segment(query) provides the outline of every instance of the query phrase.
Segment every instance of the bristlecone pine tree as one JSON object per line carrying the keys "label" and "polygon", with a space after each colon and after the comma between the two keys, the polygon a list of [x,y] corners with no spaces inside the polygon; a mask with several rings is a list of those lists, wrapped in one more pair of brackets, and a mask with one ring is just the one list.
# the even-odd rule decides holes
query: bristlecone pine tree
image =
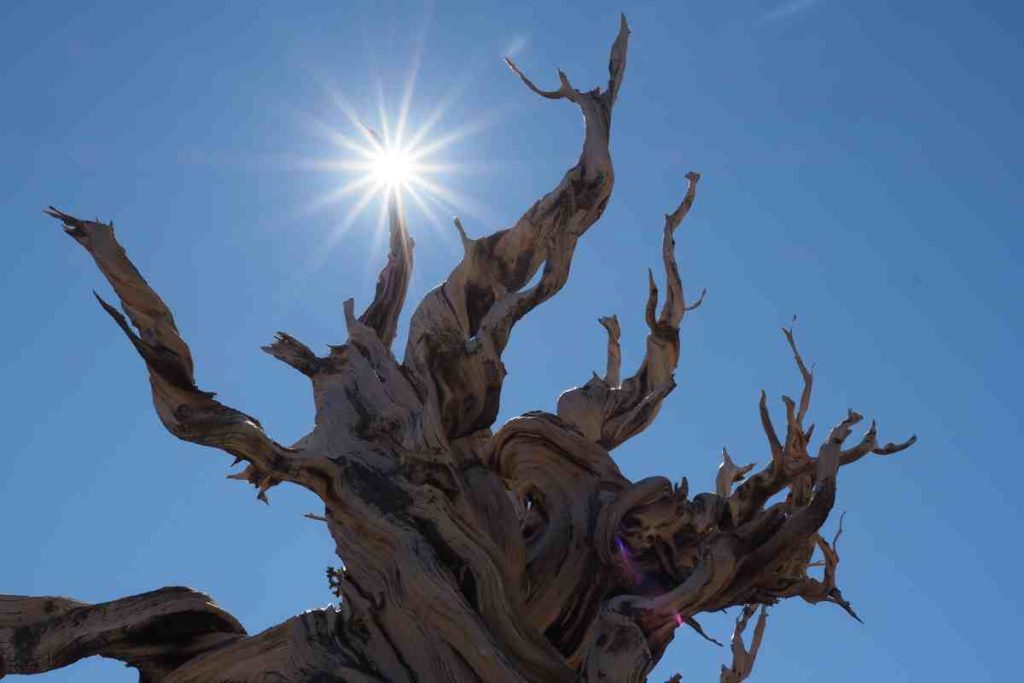
{"label": "bristlecone pine tree", "polygon": [[[624,18],[611,49],[607,88],[578,91],[562,73],[558,90],[541,91],[510,60],[508,64],[531,91],[551,100],[568,100],[581,108],[586,126],[581,157],[556,186],[509,228],[474,240],[461,229],[464,257],[443,283],[425,296],[413,313],[404,358],[398,361],[391,349],[410,278],[413,246],[398,201],[390,204],[390,252],[369,307],[358,316],[351,299],[343,305],[349,340],[321,357],[284,332],[263,350],[310,378],[316,407],[315,428],[290,448],[273,440],[255,419],[215,400],[196,384],[191,356],[168,308],[130,261],[110,225],[84,221],[53,208],[48,211],[91,256],[118,296],[122,311],[99,299],[147,365],[157,415],[168,430],[182,440],[222,449],[246,467],[234,477],[255,485],[262,501],[272,486],[286,481],[307,488],[324,501],[323,517],[345,569],[327,571],[339,606],[308,611],[253,636],[202,592],[173,586],[96,605],[61,597],[0,596],[0,674],[45,672],[97,654],[138,668],[142,681],[644,681],[679,626],[701,633],[698,614],[738,606],[740,612],[722,682],[748,678],[765,628],[766,608],[787,597],[834,603],[856,616],[836,585],[838,553],[819,533],[834,504],[838,469],[870,454],[891,455],[913,443],[879,445],[873,423],[857,444],[845,444],[860,415],[850,410],[811,455],[812,427],[805,427],[813,380],[788,329],[785,333],[803,382],[799,401],[785,397],[785,430],[780,438],[761,393],[760,418],[771,457],[765,468],[753,474],[723,452],[714,492],[690,495],[686,478],[677,484],[661,476],[632,482],[623,476],[609,452],[651,424],[674,385],[681,319],[701,302],[686,303],[674,255],[674,233],[694,203],[699,174],[688,173],[685,197],[664,220],[662,255],[666,281],[663,305],[652,277],[646,309],[646,356],[633,376],[620,377],[619,325],[615,316],[600,319],[608,337],[607,372],[561,394],[556,413],[528,412],[493,431],[505,372],[501,358],[514,324],[565,286],[577,242],[602,214],[614,186],[608,134],[625,69],[629,31]],[[742,632],[757,613],[748,650]],[[824,566],[819,579],[808,575],[811,566]]]}

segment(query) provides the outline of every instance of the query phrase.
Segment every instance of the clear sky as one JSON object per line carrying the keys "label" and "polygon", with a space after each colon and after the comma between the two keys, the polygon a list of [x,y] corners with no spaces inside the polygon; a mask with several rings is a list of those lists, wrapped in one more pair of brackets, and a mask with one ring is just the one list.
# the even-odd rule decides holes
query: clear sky
{"label": "clear sky", "polygon": [[[538,83],[553,84],[559,67],[582,89],[606,82],[607,51],[623,10],[633,27],[628,70],[614,120],[615,193],[605,215],[581,243],[567,288],[516,328],[504,360],[509,370],[500,421],[532,409],[553,409],[557,395],[603,366],[605,337],[595,318],[617,312],[623,325],[624,371],[642,357],[647,266],[658,265],[661,216],[681,198],[686,170],[703,172],[699,196],[677,242],[686,286],[709,289],[705,306],[685,321],[679,383],[654,426],[614,453],[628,477],[688,475],[692,490],[710,490],[723,444],[742,462],[768,459],[755,408],[761,387],[774,398],[799,386],[780,328],[797,315],[797,340],[817,371],[813,421],[830,426],[850,407],[878,419],[884,440],[920,435],[917,447],[896,457],[867,459],[841,472],[837,510],[847,510],[839,582],[867,624],[857,624],[836,607],[790,601],[772,610],[755,681],[1009,680],[1017,676],[1023,602],[1020,583],[1022,312],[1022,11],[1018,2],[800,0],[458,4],[377,2],[67,3],[4,1],[0,7],[0,212],[5,230],[0,258],[2,453],[0,457],[0,593],[62,595],[98,602],[175,583],[206,591],[254,632],[331,600],[323,568],[335,561],[327,531],[301,514],[321,509],[311,494],[281,485],[266,508],[243,483],[225,480],[229,458],[168,436],[152,411],[143,364],[89,293],[110,291],[88,257],[41,209],[50,203],[81,216],[112,219],[136,264],[170,305],[196,359],[199,384],[261,420],[280,442],[298,438],[312,422],[306,379],[258,350],[280,328],[318,349],[345,340],[341,300],[367,304],[384,252],[374,204],[343,230],[358,196],[329,197],[350,178],[319,163],[346,157],[327,131],[359,135],[337,104],[342,100],[370,123],[378,122],[378,101],[396,112],[413,64],[419,65],[408,117],[413,129],[441,111],[429,140],[460,133],[438,156],[454,168],[438,178],[457,196],[408,217],[418,250],[410,303],[443,278],[461,254],[449,217],[457,212],[473,236],[510,224],[576,161],[581,119],[571,103],[543,101],[526,91],[499,59],[509,51]],[[651,681],[679,671],[690,681],[713,681],[726,652],[681,629]],[[47,681],[130,681],[135,675],[114,661],[90,660],[40,678]],[[714,615],[704,626],[722,641],[729,636],[733,615]]]}

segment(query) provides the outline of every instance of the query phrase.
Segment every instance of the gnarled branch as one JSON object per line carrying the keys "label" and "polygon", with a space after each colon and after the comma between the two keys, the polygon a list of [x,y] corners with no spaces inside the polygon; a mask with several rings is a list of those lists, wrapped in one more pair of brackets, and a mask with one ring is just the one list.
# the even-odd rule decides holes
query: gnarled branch
{"label": "gnarled branch", "polygon": [[[799,405],[787,396],[783,397],[787,415],[785,442],[780,441],[767,406],[766,394],[762,391],[759,403],[759,416],[770,448],[771,460],[765,468],[745,480],[729,497],[729,505],[734,523],[738,525],[750,520],[770,497],[788,487],[797,499],[806,499],[814,482],[815,460],[807,453],[807,446],[813,434],[813,425],[806,429],[803,424],[810,402],[813,377],[797,348],[792,330],[783,329],[803,381]],[[874,421],[859,445],[837,452],[837,466],[849,465],[870,452],[887,455],[902,451],[916,443],[916,435],[902,443],[878,447],[876,439],[877,434]],[[847,421],[847,429],[862,418],[851,411]]]}
{"label": "gnarled branch", "polygon": [[398,319],[404,303],[412,272],[414,243],[407,230],[404,215],[399,206],[400,198],[393,194],[387,197],[390,241],[388,260],[378,277],[374,300],[359,318],[360,322],[375,330],[383,345],[390,347],[397,332]]}
{"label": "gnarled branch", "polygon": [[631,377],[619,383],[619,327],[616,317],[600,319],[609,336],[609,368],[604,379],[595,375],[586,385],[563,392],[558,401],[558,415],[578,429],[589,439],[610,450],[646,428],[657,416],[662,401],[675,387],[673,374],[679,359],[679,328],[685,312],[700,306],[705,293],[692,305],[686,305],[674,252],[675,246],[674,233],[692,207],[700,175],[692,171],[686,175],[688,187],[683,200],[674,212],[666,214],[663,231],[662,254],[666,280],[666,298],[660,313],[656,317],[658,293],[653,277],[649,274],[650,292],[646,309],[646,317],[649,330],[646,355],[637,372]]}
{"label": "gnarled branch", "polygon": [[[578,92],[562,76],[562,88],[554,94],[539,90],[510,62],[531,89],[547,97],[568,99],[581,107],[586,128],[581,156],[555,189],[536,203],[510,228],[479,239],[464,239],[465,256],[440,287],[427,294],[414,312],[404,362],[430,409],[436,411],[450,439],[491,426],[496,416],[505,371],[500,358],[515,322],[559,291],[565,283],[577,241],[602,214],[612,191],[614,176],[608,145],[612,110],[624,73],[629,30],[624,18],[611,51],[608,89]],[[523,288],[543,266],[539,282],[528,290]]]}
{"label": "gnarled branch", "polygon": [[170,587],[100,604],[89,604],[62,597],[42,597],[0,596],[0,675],[41,673],[62,667],[84,658],[97,655],[122,661],[139,670],[143,681],[159,681],[186,661],[245,637],[245,630],[237,620],[214,604],[208,596],[188,588]]}
{"label": "gnarled branch", "polygon": [[767,606],[761,605],[749,650],[743,642],[743,633],[751,617],[757,609],[757,605],[745,605],[737,619],[731,642],[731,648],[733,657],[731,667],[722,666],[720,677],[720,683],[739,683],[747,679],[751,674],[762,641],[767,619]]}
{"label": "gnarled branch", "polygon": [[323,463],[300,452],[280,445],[266,434],[257,420],[214,399],[214,394],[200,390],[196,384],[190,350],[178,331],[171,312],[138,271],[114,236],[113,224],[84,221],[51,207],[47,214],[62,221],[66,232],[87,250],[118,296],[127,317],[96,294],[100,304],[124,332],[147,365],[155,408],[164,426],[178,438],[202,445],[219,448],[250,464],[245,470],[234,477],[248,481],[258,488],[258,497],[266,503],[266,490],[282,481],[296,482],[315,490],[320,484],[313,471]]}

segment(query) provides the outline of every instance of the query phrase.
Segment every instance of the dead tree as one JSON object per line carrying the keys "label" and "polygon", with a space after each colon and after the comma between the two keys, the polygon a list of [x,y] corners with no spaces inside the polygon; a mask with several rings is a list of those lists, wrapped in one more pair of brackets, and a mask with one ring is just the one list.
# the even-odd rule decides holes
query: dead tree
{"label": "dead tree", "polygon": [[[750,476],[724,452],[714,492],[690,495],[688,484],[657,476],[632,483],[623,476],[609,452],[650,424],[675,384],[680,324],[689,309],[676,265],[674,234],[693,204],[700,175],[689,172],[684,199],[664,220],[662,255],[666,288],[663,305],[652,275],[646,309],[646,354],[635,374],[621,377],[618,319],[601,318],[608,337],[607,372],[561,394],[555,414],[537,411],[512,419],[493,433],[505,371],[501,358],[514,324],[565,286],[577,242],[603,213],[614,186],[608,135],[626,64],[629,31],[624,19],[611,49],[607,87],[578,91],[562,72],[557,90],[540,90],[509,60],[509,66],[536,95],[578,105],[586,122],[581,157],[555,188],[530,207],[514,226],[474,240],[459,227],[465,254],[446,280],[422,299],[413,314],[403,360],[391,351],[410,276],[413,246],[399,204],[390,204],[390,251],[371,304],[359,315],[351,298],[343,305],[348,339],[322,356],[283,332],[263,350],[310,378],[316,407],[314,430],[289,447],[276,442],[254,418],[224,404],[196,384],[191,356],[168,307],[134,267],[109,224],[82,220],[52,208],[48,211],[91,256],[121,302],[120,308],[98,299],[146,363],[158,417],[174,437],[227,452],[246,467],[232,477],[250,482],[265,502],[268,490],[283,481],[307,488],[324,501],[323,517],[345,568],[328,573],[341,602],[336,607],[309,611],[253,636],[204,594],[175,586],[95,605],[59,597],[0,596],[0,673],[38,673],[96,654],[136,666],[143,681],[644,681],[681,625],[703,632],[695,618],[705,612],[741,607],[730,667],[723,667],[722,681],[746,679],[766,626],[763,609],[748,652],[741,632],[756,609],[790,597],[836,604],[856,616],[836,585],[837,552],[818,533],[833,507],[838,470],[870,454],[892,454],[913,443],[878,445],[874,424],[854,446],[845,443],[861,416],[851,410],[810,454],[813,428],[805,426],[813,381],[789,330],[785,331],[804,385],[798,401],[785,397],[785,430],[779,436],[762,392],[759,415],[770,455],[767,466]],[[823,565],[822,578],[810,578],[809,567]]]}

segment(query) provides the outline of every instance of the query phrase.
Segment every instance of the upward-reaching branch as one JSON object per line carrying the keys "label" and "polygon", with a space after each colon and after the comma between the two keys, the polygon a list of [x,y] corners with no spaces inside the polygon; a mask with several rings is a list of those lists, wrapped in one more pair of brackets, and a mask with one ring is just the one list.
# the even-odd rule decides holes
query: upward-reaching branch
{"label": "upward-reaching branch", "polygon": [[404,213],[401,209],[399,197],[393,194],[387,198],[390,239],[390,245],[387,263],[379,274],[374,299],[360,317],[359,321],[375,330],[384,345],[390,347],[397,332],[397,326],[411,277],[413,262],[413,242],[406,227]]}
{"label": "upward-reaching branch", "polygon": [[[552,99],[567,99],[579,105],[584,117],[585,131],[582,155],[555,189],[532,206],[512,227],[475,240],[463,239],[465,256],[441,286],[429,293],[414,311],[404,363],[415,379],[428,405],[435,407],[449,437],[459,437],[491,425],[496,416],[505,371],[500,358],[515,322],[559,291],[566,282],[576,242],[602,214],[612,191],[614,176],[608,145],[612,110],[624,74],[629,31],[624,17],[610,55],[608,89],[582,92],[573,88],[564,74],[560,74],[561,86],[558,91],[541,91],[508,59],[509,64],[532,91]],[[522,289],[544,264],[539,283],[528,289]]]}
{"label": "upward-reaching branch", "polygon": [[750,604],[743,607],[740,615],[737,619],[731,641],[731,649],[733,657],[731,666],[727,667],[723,665],[720,674],[720,683],[739,683],[747,679],[751,673],[763,638],[767,616],[767,609],[763,604],[760,609],[749,651],[743,641],[743,634],[749,620],[757,609],[757,604]]}
{"label": "upward-reaching branch", "polygon": [[[747,521],[756,514],[770,497],[789,487],[791,491],[790,496],[805,502],[815,481],[815,461],[809,454],[807,449],[813,433],[813,425],[805,428],[803,423],[810,403],[813,381],[813,376],[798,349],[791,329],[783,329],[784,333],[802,379],[800,404],[787,396],[783,396],[787,414],[787,422],[784,442],[780,440],[768,409],[766,394],[762,391],[759,403],[760,420],[768,441],[771,455],[770,461],[763,469],[747,479],[730,494],[728,499],[732,518],[737,524]],[[902,451],[916,443],[916,435],[904,442],[878,446],[876,426],[873,422],[862,439],[856,446],[837,452],[837,466],[849,465],[869,453],[888,455]],[[861,416],[851,411],[848,418],[849,426],[861,420]]]}
{"label": "upward-reaching branch", "polygon": [[675,386],[673,375],[679,356],[679,328],[685,312],[699,306],[703,302],[704,292],[693,305],[686,304],[676,261],[674,233],[691,208],[700,176],[693,171],[686,175],[688,187],[683,200],[674,212],[666,214],[663,232],[662,254],[666,280],[666,298],[659,315],[657,311],[658,289],[649,273],[649,296],[646,308],[646,318],[649,329],[646,354],[640,367],[634,375],[619,383],[617,360],[619,353],[618,324],[614,317],[600,319],[609,336],[609,371],[603,379],[595,375],[586,385],[566,391],[559,398],[557,415],[582,431],[587,438],[610,450],[641,431],[655,419],[664,398]]}
{"label": "upward-reaching branch", "polygon": [[296,482],[315,490],[320,485],[320,478],[313,475],[317,460],[280,445],[266,434],[257,420],[214,399],[214,394],[200,390],[196,384],[190,350],[178,332],[171,312],[138,271],[114,236],[113,225],[81,220],[51,207],[46,212],[63,222],[66,232],[87,250],[118,296],[128,318],[96,294],[100,304],[124,332],[147,365],[155,408],[162,422],[171,433],[184,440],[221,449],[250,464],[235,477],[248,481],[258,488],[258,497],[266,502],[266,490],[282,481]]}

